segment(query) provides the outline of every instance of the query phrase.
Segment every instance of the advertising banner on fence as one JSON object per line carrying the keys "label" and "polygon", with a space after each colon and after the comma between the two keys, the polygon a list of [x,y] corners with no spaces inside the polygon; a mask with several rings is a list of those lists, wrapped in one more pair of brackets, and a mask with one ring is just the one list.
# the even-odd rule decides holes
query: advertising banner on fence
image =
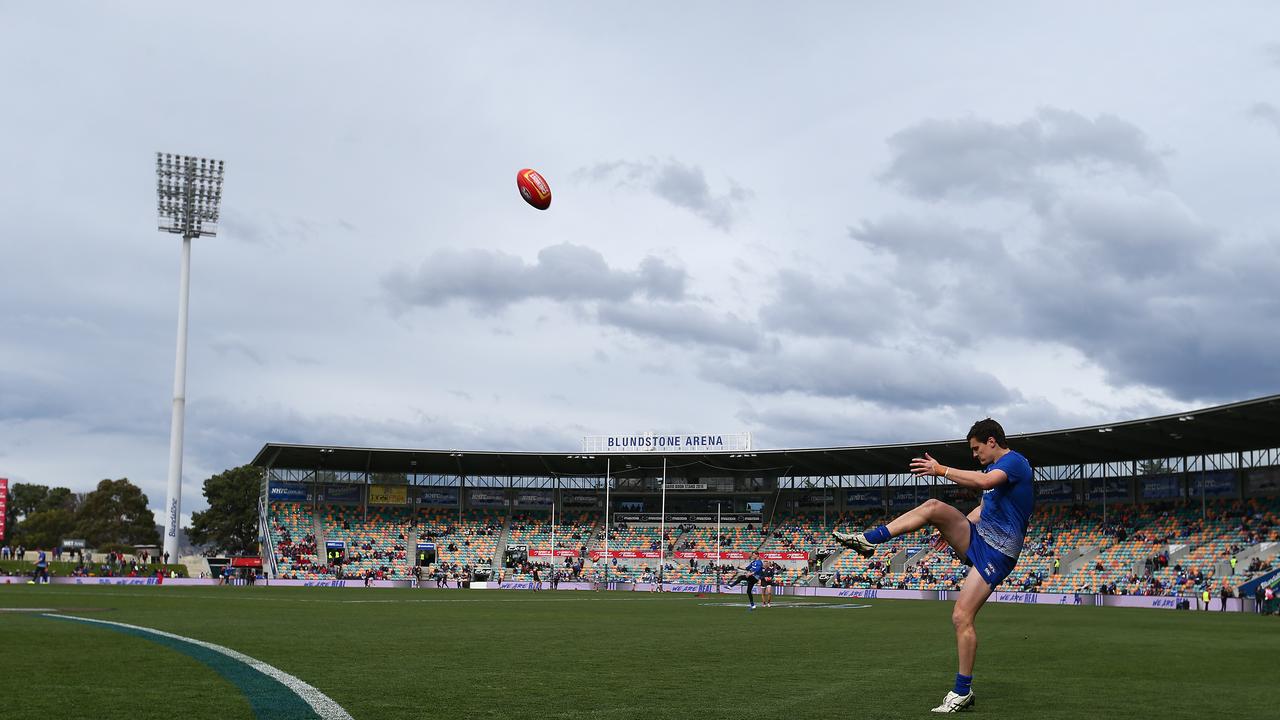
{"label": "advertising banner on fence", "polygon": [[1068,481],[1057,481],[1051,482],[1034,483],[1034,488],[1036,500],[1048,502],[1066,502],[1073,501],[1075,497],[1074,489],[1072,483]]}
{"label": "advertising banner on fence", "polygon": [[321,490],[321,499],[327,502],[333,502],[356,503],[360,502],[360,495],[362,486],[356,485],[324,485]]}
{"label": "advertising banner on fence", "polygon": [[1248,489],[1251,496],[1269,495],[1280,494],[1280,468],[1270,467],[1251,469],[1248,473]]}
{"label": "advertising banner on fence", "polygon": [[595,495],[586,494],[562,493],[562,503],[565,508],[594,508],[600,506],[600,497]]}
{"label": "advertising banner on fence", "polygon": [[280,481],[273,481],[269,484],[268,495],[269,501],[292,502],[310,501],[312,497],[310,484]]}
{"label": "advertising banner on fence", "polygon": [[1174,499],[1180,497],[1180,478],[1175,475],[1165,475],[1144,478],[1140,481],[1142,499],[1147,500]]}
{"label": "advertising banner on fence", "polygon": [[525,490],[517,493],[515,499],[516,506],[523,507],[550,508],[553,503],[553,496],[551,491],[533,491]]}
{"label": "advertising banner on fence", "polygon": [[[616,550],[610,549],[607,554],[608,558],[625,559],[659,559],[661,555],[660,551],[654,550]],[[592,560],[596,560],[606,555],[603,551],[593,551],[589,554]]]}
{"label": "advertising banner on fence", "polygon": [[531,558],[562,557],[577,557],[580,552],[570,549],[555,549],[554,551],[545,549],[529,549],[527,555]]}
{"label": "advertising banner on fence", "polygon": [[[668,513],[665,517],[666,523],[671,524],[687,523],[714,524],[717,518],[715,513]],[[610,516],[613,523],[661,523],[663,516],[659,513],[615,513]],[[735,523],[737,524],[750,523],[759,524],[762,520],[762,515],[758,513],[722,513],[719,517],[719,521],[723,524]]]}
{"label": "advertising banner on fence", "polygon": [[1125,502],[1131,500],[1128,482],[1127,478],[1096,478],[1086,481],[1086,500],[1094,501]]}
{"label": "advertising banner on fence", "polygon": [[468,492],[468,504],[472,507],[502,507],[506,505],[506,499],[505,492],[501,489],[470,489]]}
{"label": "advertising banner on fence", "polygon": [[370,504],[387,505],[403,505],[407,503],[408,493],[408,487],[404,485],[370,485],[368,501]]}
{"label": "advertising banner on fence", "polygon": [[456,506],[458,503],[458,492],[457,488],[424,487],[419,489],[417,500],[421,505],[436,506]]}
{"label": "advertising banner on fence", "polygon": [[883,493],[881,489],[877,488],[873,489],[852,489],[847,491],[846,500],[847,505],[851,507],[875,507],[883,505]]}
{"label": "advertising banner on fence", "polygon": [[0,540],[6,536],[6,528],[5,524],[7,515],[7,510],[8,480],[4,478],[0,478]]}
{"label": "advertising banner on fence", "polygon": [[1188,488],[1188,496],[1192,498],[1201,497],[1203,485],[1203,495],[1207,497],[1229,497],[1237,495],[1237,479],[1235,470],[1220,470],[1216,471],[1206,471],[1192,475]]}
{"label": "advertising banner on fence", "polygon": [[[765,560],[778,561],[807,561],[809,556],[806,552],[761,552],[761,558]],[[695,559],[708,560],[715,559],[716,551],[677,551],[672,554],[678,559]],[[732,559],[737,560],[749,558],[749,553],[745,551],[722,551],[718,554],[720,559]]]}
{"label": "advertising banner on fence", "polygon": [[[976,502],[980,494],[978,491],[949,483],[945,485],[938,485],[933,488],[934,496],[950,504],[954,504],[966,502]],[[1037,484],[1036,489],[1037,494],[1039,494],[1039,487]]]}
{"label": "advertising banner on fence", "polygon": [[929,488],[926,486],[911,486],[907,487],[896,487],[891,490],[889,500],[891,506],[908,506],[917,505],[929,498]]}

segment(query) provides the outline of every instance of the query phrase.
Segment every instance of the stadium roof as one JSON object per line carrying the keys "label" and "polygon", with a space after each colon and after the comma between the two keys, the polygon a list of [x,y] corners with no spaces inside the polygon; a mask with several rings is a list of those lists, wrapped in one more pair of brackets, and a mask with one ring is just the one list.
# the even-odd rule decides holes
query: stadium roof
{"label": "stadium roof", "polygon": [[[668,459],[668,476],[823,476],[893,474],[905,472],[910,458],[926,450],[942,463],[963,468],[974,466],[966,440],[903,443],[887,445],[736,452],[679,453],[637,452],[604,454],[368,448],[267,443],[252,461],[255,466],[340,471],[442,475],[545,477],[556,476],[579,477],[603,474],[609,457],[614,475],[653,475],[661,472],[663,458]],[[1010,446],[1024,453],[1036,467],[1135,461],[1160,458],[1222,454],[1280,447],[1280,394],[1189,412],[1109,424],[1009,436]]]}

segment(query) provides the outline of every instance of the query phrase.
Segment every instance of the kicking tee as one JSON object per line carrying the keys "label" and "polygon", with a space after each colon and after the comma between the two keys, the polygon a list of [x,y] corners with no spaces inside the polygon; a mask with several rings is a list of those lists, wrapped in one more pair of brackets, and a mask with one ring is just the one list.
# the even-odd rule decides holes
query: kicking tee
{"label": "kicking tee", "polygon": [[997,469],[1003,470],[1008,477],[1008,481],[985,491],[982,498],[982,511],[975,530],[989,546],[1004,555],[1015,560],[1019,557],[1022,548],[1034,502],[1033,472],[1028,460],[1018,452],[1010,450],[998,460],[985,468],[984,473]]}

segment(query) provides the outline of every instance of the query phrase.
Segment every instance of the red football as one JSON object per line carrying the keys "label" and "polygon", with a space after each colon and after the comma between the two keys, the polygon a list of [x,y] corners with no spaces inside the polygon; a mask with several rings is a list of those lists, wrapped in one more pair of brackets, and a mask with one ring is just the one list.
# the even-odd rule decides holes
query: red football
{"label": "red football", "polygon": [[520,170],[517,174],[517,186],[523,198],[532,206],[540,210],[547,210],[551,202],[551,191],[548,183],[538,172],[532,169],[526,168]]}

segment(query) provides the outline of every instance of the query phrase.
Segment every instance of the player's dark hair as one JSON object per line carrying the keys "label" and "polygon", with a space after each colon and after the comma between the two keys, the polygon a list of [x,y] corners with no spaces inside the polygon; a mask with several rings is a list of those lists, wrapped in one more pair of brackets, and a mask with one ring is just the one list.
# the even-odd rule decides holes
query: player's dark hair
{"label": "player's dark hair", "polygon": [[974,423],[966,436],[966,441],[970,439],[975,439],[980,443],[985,443],[988,438],[994,438],[999,447],[1007,449],[1008,445],[1005,433],[1001,425],[993,419],[988,417]]}

